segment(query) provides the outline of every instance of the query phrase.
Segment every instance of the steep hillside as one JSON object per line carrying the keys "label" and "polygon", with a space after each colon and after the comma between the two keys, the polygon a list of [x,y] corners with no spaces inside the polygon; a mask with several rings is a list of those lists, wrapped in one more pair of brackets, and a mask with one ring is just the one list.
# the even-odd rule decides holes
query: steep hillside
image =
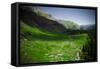
{"label": "steep hillside", "polygon": [[34,12],[34,9],[32,9],[28,7],[23,7],[21,8],[20,9],[20,15],[21,13],[20,17],[21,15],[21,20],[29,25],[34,27],[35,26],[41,29],[42,30],[43,30],[54,33],[64,33],[66,30],[66,28],[61,24],[56,21],[52,20],[49,19]]}
{"label": "steep hillside", "polygon": [[53,16],[45,12],[41,11],[42,10],[38,7],[32,7],[33,11],[34,12],[38,15],[42,16],[51,20],[56,20]]}

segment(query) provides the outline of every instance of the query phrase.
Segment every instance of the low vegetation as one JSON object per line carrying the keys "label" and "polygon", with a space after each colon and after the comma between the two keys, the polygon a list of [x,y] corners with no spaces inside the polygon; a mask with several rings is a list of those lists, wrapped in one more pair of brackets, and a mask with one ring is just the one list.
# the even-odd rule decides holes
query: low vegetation
{"label": "low vegetation", "polygon": [[21,47],[20,45],[21,49],[20,47],[21,55],[20,53],[21,57],[21,63],[29,63],[44,62],[49,62],[64,61],[72,61],[79,60],[83,60],[85,59],[81,59],[80,56],[81,51],[83,47],[87,42],[88,35],[86,34],[69,35],[57,34],[51,34],[47,32],[44,32],[35,27],[31,27],[24,23],[20,23],[22,24],[21,27],[22,25],[21,30],[22,34],[21,35]]}

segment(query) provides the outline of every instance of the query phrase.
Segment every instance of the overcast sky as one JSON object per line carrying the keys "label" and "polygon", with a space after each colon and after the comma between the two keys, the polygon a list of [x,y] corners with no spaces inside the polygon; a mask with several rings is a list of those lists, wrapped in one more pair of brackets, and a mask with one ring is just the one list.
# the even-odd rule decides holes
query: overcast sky
{"label": "overcast sky", "polygon": [[84,25],[95,24],[95,10],[91,9],[84,9],[70,8],[64,8],[50,7],[39,7],[41,10],[42,11],[47,13],[50,14],[57,19],[68,20],[72,21],[80,25]]}

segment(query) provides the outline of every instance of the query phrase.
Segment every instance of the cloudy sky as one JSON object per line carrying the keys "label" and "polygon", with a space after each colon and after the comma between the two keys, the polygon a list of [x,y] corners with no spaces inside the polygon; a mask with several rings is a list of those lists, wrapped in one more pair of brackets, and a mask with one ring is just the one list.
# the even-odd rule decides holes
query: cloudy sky
{"label": "cloudy sky", "polygon": [[86,25],[95,24],[95,10],[91,9],[84,9],[70,8],[64,8],[50,7],[39,7],[41,10],[42,11],[47,13],[50,14],[57,19],[64,20],[69,20],[74,22],[80,25]]}

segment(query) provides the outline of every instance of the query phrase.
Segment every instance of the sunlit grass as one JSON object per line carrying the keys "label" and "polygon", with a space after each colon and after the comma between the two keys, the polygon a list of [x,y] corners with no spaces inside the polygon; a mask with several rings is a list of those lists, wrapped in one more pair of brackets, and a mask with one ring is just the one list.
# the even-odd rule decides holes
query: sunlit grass
{"label": "sunlit grass", "polygon": [[34,27],[34,28],[27,25],[23,23],[22,27],[21,28],[21,32],[24,33],[32,33],[29,35],[25,34],[25,35],[22,39],[21,37],[20,53],[21,63],[31,63],[46,62],[50,62],[65,61],[70,61],[81,60],[79,54],[80,53],[82,48],[87,41],[88,35],[86,34],[71,35],[67,35],[61,34],[63,35],[51,34],[47,33],[49,32],[44,32],[40,30],[39,29]]}

